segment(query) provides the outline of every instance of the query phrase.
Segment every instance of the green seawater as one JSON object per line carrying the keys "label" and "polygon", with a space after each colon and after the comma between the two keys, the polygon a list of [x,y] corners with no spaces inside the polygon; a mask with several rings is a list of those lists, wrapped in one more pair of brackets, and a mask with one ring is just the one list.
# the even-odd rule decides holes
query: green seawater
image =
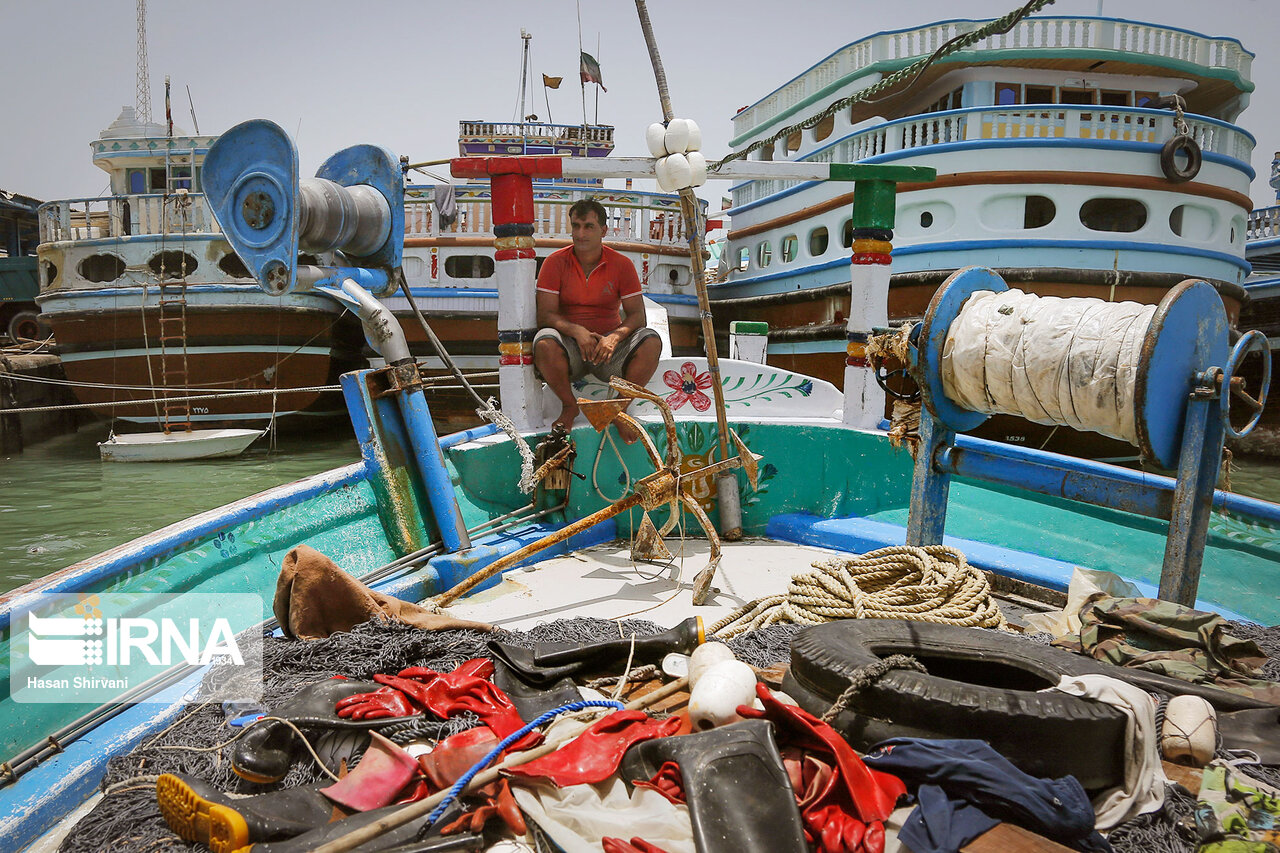
{"label": "green seawater", "polygon": [[107,437],[106,424],[90,424],[78,432],[29,446],[23,453],[0,458],[0,591],[7,591],[174,522],[302,477],[359,461],[359,448],[350,432],[332,428],[310,436],[296,434],[279,436],[274,451],[265,436],[238,458],[179,463],[103,463],[96,444]]}

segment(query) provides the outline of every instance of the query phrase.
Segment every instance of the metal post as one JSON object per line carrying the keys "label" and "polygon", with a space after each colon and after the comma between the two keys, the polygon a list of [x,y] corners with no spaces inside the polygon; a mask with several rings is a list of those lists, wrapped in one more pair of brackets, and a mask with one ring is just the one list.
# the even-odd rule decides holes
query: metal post
{"label": "metal post", "polygon": [[520,430],[540,429],[546,424],[541,408],[540,384],[534,375],[532,346],[537,327],[535,280],[536,265],[533,232],[534,204],[531,174],[503,172],[491,175],[498,294],[499,385],[503,411]]}
{"label": "metal post", "polygon": [[1159,598],[1189,607],[1195,604],[1214,493],[1224,442],[1224,431],[1219,413],[1216,383],[1222,371],[1218,368],[1212,368],[1199,376],[1187,405],[1172,510],[1159,587]]}
{"label": "metal post", "polygon": [[944,533],[950,479],[950,475],[940,470],[934,463],[937,453],[953,444],[956,434],[935,419],[926,408],[922,408],[912,485],[906,540],[906,544],[919,547],[942,544]]}
{"label": "metal post", "polygon": [[887,309],[893,230],[896,211],[896,181],[876,179],[861,179],[855,184],[852,216],[851,299],[846,329],[847,351],[844,379],[844,406],[843,423],[868,430],[875,428],[884,417],[885,395],[875,378],[874,371],[865,354],[872,328],[887,326]]}

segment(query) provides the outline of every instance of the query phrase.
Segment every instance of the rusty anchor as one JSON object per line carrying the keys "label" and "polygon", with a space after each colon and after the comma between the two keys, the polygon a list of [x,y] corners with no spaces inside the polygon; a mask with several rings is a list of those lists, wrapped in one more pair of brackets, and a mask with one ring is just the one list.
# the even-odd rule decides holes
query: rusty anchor
{"label": "rusty anchor", "polygon": [[[687,483],[739,467],[743,469],[753,490],[757,488],[760,456],[752,453],[738,435],[730,428],[729,435],[738,455],[686,472],[680,472],[681,454],[675,432],[675,422],[670,408],[662,397],[623,379],[614,378],[609,385],[620,397],[600,401],[578,400],[579,408],[599,433],[616,420],[622,419],[634,428],[656,470],[635,482],[632,493],[604,508],[501,558],[428,602],[435,609],[443,608],[489,578],[532,555],[635,506],[642,506],[644,513],[632,553],[634,559],[649,559],[648,553],[664,559],[672,558],[661,537],[675,526],[680,505],[693,515],[709,538],[711,554],[707,566],[694,578],[693,604],[704,605],[710,597],[712,580],[721,558],[720,540],[711,522],[699,504],[683,488]],[[667,440],[667,451],[664,457],[640,424],[624,411],[632,399],[653,403],[662,416]],[[662,506],[671,506],[670,517],[660,532],[647,513]]]}

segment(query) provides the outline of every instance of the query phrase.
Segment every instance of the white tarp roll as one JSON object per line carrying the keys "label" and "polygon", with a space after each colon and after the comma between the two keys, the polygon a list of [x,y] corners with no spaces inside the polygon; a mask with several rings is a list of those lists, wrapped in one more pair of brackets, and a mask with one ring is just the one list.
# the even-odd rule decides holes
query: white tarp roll
{"label": "white tarp roll", "polygon": [[1064,425],[1098,433],[1136,444],[1134,392],[1140,348],[1157,306],[1126,302],[1112,303],[1086,298],[1041,297],[1014,289],[999,293],[984,290],[969,297],[948,330],[943,349],[941,372],[945,395],[961,407],[982,413],[1015,415],[1040,424]]}

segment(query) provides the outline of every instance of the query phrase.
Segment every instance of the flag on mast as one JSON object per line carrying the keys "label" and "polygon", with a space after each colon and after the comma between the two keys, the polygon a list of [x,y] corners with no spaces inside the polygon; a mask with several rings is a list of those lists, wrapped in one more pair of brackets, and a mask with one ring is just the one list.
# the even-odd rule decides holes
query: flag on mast
{"label": "flag on mast", "polygon": [[563,77],[553,77],[543,73],[542,76],[544,84],[544,87],[552,89],[558,89],[562,81]]}
{"label": "flag on mast", "polygon": [[602,76],[600,66],[596,59],[586,52],[581,52],[580,76],[582,83],[594,83],[600,86],[603,91],[608,92],[602,82]]}

